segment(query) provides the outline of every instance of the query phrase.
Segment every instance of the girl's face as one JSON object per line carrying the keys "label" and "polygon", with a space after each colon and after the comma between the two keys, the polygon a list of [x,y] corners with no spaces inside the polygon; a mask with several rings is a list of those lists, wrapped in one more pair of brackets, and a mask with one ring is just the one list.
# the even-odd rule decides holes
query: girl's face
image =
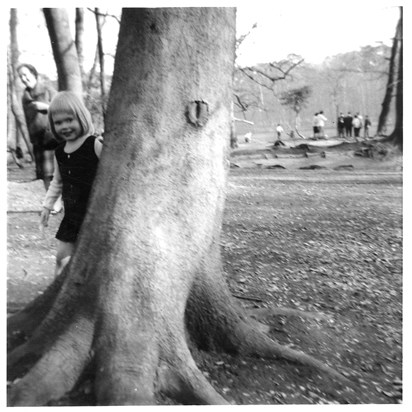
{"label": "girl's face", "polygon": [[52,118],[55,130],[59,137],[67,141],[73,141],[82,136],[82,128],[78,119],[73,113],[63,112],[57,113],[52,115]]}
{"label": "girl's face", "polygon": [[21,80],[25,87],[32,89],[36,86],[37,82],[37,80],[33,73],[26,67],[21,67],[18,74]]}

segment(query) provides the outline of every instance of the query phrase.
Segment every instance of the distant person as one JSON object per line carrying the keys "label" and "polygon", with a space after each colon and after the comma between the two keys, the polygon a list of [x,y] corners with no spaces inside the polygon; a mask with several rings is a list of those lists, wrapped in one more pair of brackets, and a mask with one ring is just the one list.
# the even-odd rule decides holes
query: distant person
{"label": "distant person", "polygon": [[36,179],[41,179],[47,191],[53,176],[54,167],[53,162],[54,149],[58,146],[58,142],[53,136],[49,128],[47,115],[49,104],[57,92],[53,87],[40,77],[35,67],[30,64],[25,63],[18,66],[17,71],[20,79],[25,87],[22,98],[22,103],[31,143],[32,142],[35,166]]}
{"label": "distant person", "polygon": [[353,116],[352,116],[350,111],[349,111],[344,120],[345,120],[345,133],[346,137],[352,137],[352,127]]}
{"label": "distant person", "polygon": [[345,117],[342,112],[341,112],[337,119],[338,137],[344,138],[345,136]]}
{"label": "distant person", "polygon": [[102,148],[102,141],[94,135],[94,128],[90,113],[77,95],[71,92],[59,92],[51,103],[49,111],[49,118],[52,134],[63,142],[56,148],[54,157],[55,167],[55,172],[44,201],[40,221],[41,228],[47,226],[51,210],[56,200],[62,194],[65,207],[64,215],[56,236],[59,242],[57,248],[55,276],[60,274],[70,259],[86,212],[90,193],[96,172]]}
{"label": "distant person", "polygon": [[354,132],[354,136],[356,140],[360,135],[360,131],[362,127],[362,124],[361,119],[359,119],[358,115],[355,115],[353,119],[352,124]]}
{"label": "distant person", "polygon": [[[281,137],[284,132],[284,130],[280,123],[278,123],[275,129],[276,133],[276,139],[274,143],[274,147],[283,146],[285,146],[285,144],[281,139]],[[291,136],[292,138],[294,137],[292,136]]]}
{"label": "distant person", "polygon": [[372,125],[368,115],[365,116],[364,125],[364,137],[365,139],[369,139],[369,130],[371,126]]}
{"label": "distant person", "polygon": [[327,120],[328,119],[324,116],[323,111],[320,111],[317,116],[318,120],[319,128],[319,137],[323,138],[327,137],[325,135],[325,123]]}
{"label": "distant person", "polygon": [[277,140],[281,140],[282,133],[284,133],[284,130],[280,123],[278,123],[276,127],[276,130]]}
{"label": "distant person", "polygon": [[252,132],[247,132],[244,136],[245,143],[250,143],[252,139]]}
{"label": "distant person", "polygon": [[319,134],[319,122],[318,113],[315,113],[313,119],[313,138],[316,139],[318,138]]}

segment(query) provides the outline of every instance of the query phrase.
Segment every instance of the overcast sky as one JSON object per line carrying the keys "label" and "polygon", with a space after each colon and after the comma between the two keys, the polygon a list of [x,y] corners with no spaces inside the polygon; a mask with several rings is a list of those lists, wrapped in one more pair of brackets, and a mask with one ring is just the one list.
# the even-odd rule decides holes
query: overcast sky
{"label": "overcast sky", "polygon": [[339,1],[331,0],[326,2],[313,0],[304,1],[282,0],[283,1],[251,2],[242,2],[237,11],[237,35],[247,33],[256,21],[258,27],[253,30],[239,50],[238,63],[248,65],[282,59],[291,53],[299,54],[311,63],[320,63],[328,56],[356,50],[365,45],[376,45],[379,41],[391,46],[399,15],[399,6],[402,2],[385,1],[347,0]]}
{"label": "overcast sky", "polygon": [[[381,41],[389,45],[394,34],[399,14],[398,6],[404,1],[380,0],[348,0],[344,1],[328,0],[269,0],[207,1],[159,2],[153,0],[145,6],[165,5],[202,6],[237,5],[237,35],[246,34],[256,22],[258,27],[253,30],[238,50],[238,63],[242,65],[252,65],[258,63],[280,60],[291,53],[300,54],[308,63],[321,63],[325,57],[358,49],[368,44],[375,45]],[[34,64],[40,72],[52,78],[57,76],[51,53],[50,43],[44,24],[44,19],[39,9],[43,5],[39,3],[15,1],[12,6],[18,8],[19,21],[18,38],[22,61]],[[86,23],[85,45],[86,53],[86,70],[90,69],[93,61],[96,42],[95,23],[91,13],[86,13],[89,19]],[[104,30],[104,52],[113,53],[117,40],[118,24],[109,18]],[[143,2],[136,0],[132,2],[121,1],[118,6],[144,6]],[[112,59],[108,58],[106,64],[108,72],[112,67]],[[104,8],[107,2],[96,2],[94,5]],[[58,6],[68,6],[63,3]]]}

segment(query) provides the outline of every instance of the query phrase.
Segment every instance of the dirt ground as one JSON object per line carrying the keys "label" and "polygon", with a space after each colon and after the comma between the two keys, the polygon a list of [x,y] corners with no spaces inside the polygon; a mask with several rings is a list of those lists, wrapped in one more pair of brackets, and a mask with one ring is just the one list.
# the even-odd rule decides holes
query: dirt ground
{"label": "dirt ground", "polygon": [[[221,243],[223,252],[225,273],[232,292],[240,304],[251,310],[288,308],[288,314],[266,314],[261,320],[270,326],[270,334],[280,342],[313,355],[339,370],[356,383],[355,389],[344,389],[314,370],[283,361],[242,358],[213,353],[194,353],[198,365],[219,392],[234,404],[394,404],[402,402],[402,161],[399,156],[367,158],[353,155],[360,146],[344,144],[333,146],[315,142],[307,153],[288,147],[274,151],[262,140],[242,145],[232,153],[227,202]],[[7,289],[8,311],[13,312],[41,293],[53,278],[55,236],[62,214],[52,217],[49,227],[43,235],[38,229],[40,205],[44,195],[43,183],[33,180],[33,165],[27,164],[23,170],[10,163],[8,167],[7,250]],[[69,395],[52,405],[93,405],[94,400],[87,379]],[[302,311],[299,315],[290,309]]]}

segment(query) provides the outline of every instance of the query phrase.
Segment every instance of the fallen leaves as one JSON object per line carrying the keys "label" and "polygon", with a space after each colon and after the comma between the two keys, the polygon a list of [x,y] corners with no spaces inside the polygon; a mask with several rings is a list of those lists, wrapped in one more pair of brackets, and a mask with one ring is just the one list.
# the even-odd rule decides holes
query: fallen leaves
{"label": "fallen leaves", "polygon": [[[386,395],[395,393],[392,382],[401,368],[402,304],[402,183],[391,175],[358,175],[359,171],[351,171],[351,179],[337,181],[331,176],[319,175],[306,178],[284,174],[275,176],[269,172],[262,170],[251,173],[238,170],[231,175],[232,188],[225,213],[224,230],[222,238],[225,267],[233,293],[241,292],[248,296],[262,297],[262,302],[255,302],[256,313],[270,313],[270,307],[284,307],[333,316],[330,320],[319,324],[310,319],[296,321],[289,317],[287,323],[272,325],[272,331],[287,344],[297,344],[298,349],[325,356],[332,365],[342,364],[361,374],[373,374],[386,394],[371,390],[375,386],[368,378],[359,382],[363,389],[357,394],[358,402],[388,403],[394,400]],[[334,402],[330,397],[317,397],[310,391],[304,395],[313,403]],[[394,356],[386,357],[392,351]]]}
{"label": "fallen leaves", "polygon": [[[283,343],[324,359],[350,378],[358,377],[359,387],[352,400],[326,389],[327,385],[309,372],[286,364],[271,363],[255,359],[249,362],[218,355],[210,361],[210,370],[204,372],[222,392],[238,403],[292,404],[301,403],[325,404],[342,403],[400,403],[402,398],[402,344],[402,186],[399,173],[361,174],[357,168],[348,175],[341,172],[284,172],[263,169],[252,172],[238,169],[231,171],[221,244],[225,271],[232,293],[239,296],[239,302],[267,313],[273,308],[283,307],[298,312],[321,314],[326,318],[289,316],[285,313],[267,317],[272,335],[283,339]],[[8,293],[14,302],[23,302],[43,291],[53,273],[55,248],[54,235],[60,217],[52,218],[48,240],[40,239],[37,229],[37,215],[18,212],[8,216]],[[18,202],[27,202],[27,192],[18,197]],[[33,185],[41,197],[43,191]],[[84,391],[89,394],[89,387],[85,386]]]}

